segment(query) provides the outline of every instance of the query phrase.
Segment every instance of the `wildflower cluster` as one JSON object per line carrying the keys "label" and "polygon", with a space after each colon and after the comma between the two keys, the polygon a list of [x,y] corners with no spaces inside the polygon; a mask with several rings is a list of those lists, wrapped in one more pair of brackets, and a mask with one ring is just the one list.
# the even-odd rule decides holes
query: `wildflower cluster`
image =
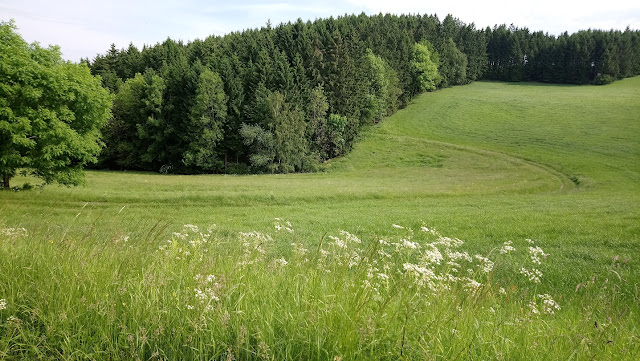
{"label": "wildflower cluster", "polygon": [[362,243],[360,239],[347,231],[341,230],[339,233],[341,237],[331,236],[328,237],[333,241],[329,244],[333,251],[332,256],[334,262],[341,266],[346,265],[350,268],[352,268],[358,264],[362,259],[359,245]]}
{"label": "wildflower cluster", "polygon": [[[213,310],[213,304],[221,300],[219,296],[218,296],[222,288],[222,284],[218,282],[216,276],[212,274],[206,275],[197,274],[193,279],[199,284],[194,289],[194,297],[197,304],[206,312]],[[187,309],[194,309],[192,305],[187,305]]]}
{"label": "wildflower cluster", "polygon": [[277,231],[285,231],[289,233],[294,233],[293,227],[291,223],[289,221],[285,221],[279,218],[275,218],[274,227]]}
{"label": "wildflower cluster", "polygon": [[532,263],[540,265],[542,263],[541,258],[545,258],[549,254],[545,254],[543,250],[539,247],[537,246],[535,247],[529,247],[529,252],[531,259]]}
{"label": "wildflower cluster", "polygon": [[0,310],[3,310],[7,308],[6,305],[7,305],[6,300],[7,299],[0,299]]}
{"label": "wildflower cluster", "polygon": [[[182,232],[174,232],[171,239],[159,247],[159,251],[163,252],[166,256],[173,257],[179,260],[185,260],[190,259],[196,254],[201,260],[208,251],[207,245],[211,236],[212,230],[216,227],[213,225],[208,228],[206,233],[201,231],[198,226],[188,224],[183,226]],[[129,237],[125,237],[127,241]]]}
{"label": "wildflower cluster", "polygon": [[240,232],[240,238],[243,250],[242,254],[238,263],[238,267],[245,268],[250,265],[264,262],[266,258],[267,250],[273,243],[273,239],[269,235],[258,232]]}
{"label": "wildflower cluster", "polygon": [[542,273],[542,272],[535,268],[530,269],[530,270],[524,267],[522,267],[519,272],[519,273],[523,275],[529,279],[529,281],[536,283],[541,283]]}
{"label": "wildflower cluster", "polygon": [[514,246],[513,248],[512,241],[506,241],[508,242],[504,242],[502,247],[500,250],[500,254],[508,254],[513,251],[517,251],[516,250]]}
{"label": "wildflower cluster", "polygon": [[[433,229],[423,226],[420,230],[428,236],[436,239],[429,243],[418,244],[409,240],[402,240],[400,248],[416,250],[418,262],[403,262],[402,269],[405,276],[412,280],[419,287],[425,287],[435,294],[451,289],[454,284],[458,284],[473,293],[481,287],[482,283],[471,277],[476,273],[472,268],[477,268],[488,274],[493,270],[494,262],[481,255],[471,256],[465,251],[459,249],[465,242],[457,238],[446,237]],[[459,276],[463,268],[467,268],[467,275]],[[474,267],[474,259],[477,263]],[[399,244],[391,243],[397,246]]]}
{"label": "wildflower cluster", "polygon": [[533,299],[529,304],[530,309],[531,313],[536,315],[543,314],[551,314],[551,315],[555,314],[555,311],[562,309],[557,302],[551,296],[547,294],[537,294],[540,301],[540,304]]}
{"label": "wildflower cluster", "polygon": [[[412,289],[428,304],[433,301],[433,297],[449,296],[458,297],[462,295],[477,297],[487,292],[491,294],[509,296],[509,292],[495,284],[496,261],[488,255],[470,254],[463,249],[465,242],[457,238],[447,237],[423,225],[418,233],[401,225],[392,225],[402,235],[389,239],[366,243],[352,233],[342,230],[317,246],[309,247],[303,240],[297,239],[290,243],[290,252],[281,253],[274,245],[274,239],[266,233],[256,232],[240,232],[237,240],[229,243],[214,242],[209,233],[203,233],[197,226],[185,225],[181,232],[176,232],[168,243],[161,246],[161,250],[172,257],[200,262],[208,249],[212,250],[210,258],[220,253],[217,247],[237,247],[237,253],[230,258],[238,275],[268,270],[275,277],[295,277],[299,275],[302,267],[315,270],[320,277],[325,274],[335,274],[345,295],[363,295],[376,303],[394,297],[394,291],[398,286]],[[223,282],[212,274],[197,274],[194,278],[192,301],[186,308],[207,312],[217,309],[221,315],[225,315],[223,284],[230,284],[229,290],[245,287],[229,278]],[[526,262],[516,271],[535,283],[541,283],[542,271],[531,267],[540,265],[546,254],[530,240],[529,255]],[[550,295],[544,294],[524,303],[530,310],[530,314],[540,315],[545,314],[552,315],[561,308]],[[517,250],[512,241],[507,241],[498,246],[498,256],[512,253]],[[276,219],[276,230],[288,232],[293,231],[290,223]],[[489,292],[495,287],[495,292]]]}
{"label": "wildflower cluster", "polygon": [[[527,241],[531,246],[528,248],[531,261],[534,265],[541,265],[542,259],[546,258],[549,254],[545,254],[543,250],[539,246],[533,247],[535,242],[531,239],[527,239]],[[518,271],[532,282],[537,283],[541,283],[541,279],[543,275],[541,271],[535,267],[530,269],[523,267]]]}
{"label": "wildflower cluster", "polygon": [[0,236],[6,236],[4,237],[15,239],[25,237],[28,235],[28,231],[24,228],[2,228],[4,229],[0,229]]}

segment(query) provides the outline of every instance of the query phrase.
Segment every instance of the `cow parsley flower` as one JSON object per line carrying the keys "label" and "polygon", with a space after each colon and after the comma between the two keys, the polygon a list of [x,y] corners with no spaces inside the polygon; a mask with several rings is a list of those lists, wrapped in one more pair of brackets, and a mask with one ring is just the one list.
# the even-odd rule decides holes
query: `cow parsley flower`
{"label": "cow parsley flower", "polygon": [[542,299],[542,312],[549,314],[554,314],[556,310],[560,310],[560,308],[559,304],[555,301],[553,299],[550,295],[546,294],[538,294],[538,297]]}
{"label": "cow parsley flower", "polygon": [[522,267],[519,273],[526,276],[529,280],[535,283],[539,283],[541,282],[542,272],[534,268],[530,270],[526,269],[527,268]]}
{"label": "cow parsley flower", "polygon": [[480,261],[480,265],[485,273],[489,273],[493,270],[494,264],[494,262],[485,257],[476,254],[474,257]]}
{"label": "cow parsley flower", "polygon": [[422,260],[424,263],[429,264],[435,264],[440,265],[442,260],[443,260],[443,256],[436,246],[431,245],[430,249],[425,249],[423,253]]}
{"label": "cow parsley flower", "polygon": [[537,246],[535,247],[529,247],[529,252],[531,259],[532,263],[537,264],[541,264],[541,257],[545,257],[549,254],[545,254],[543,250],[539,247]]}
{"label": "cow parsley flower", "polygon": [[507,254],[511,252],[516,250],[512,245],[512,241],[506,241],[508,242],[504,242],[502,247],[500,250],[500,254]]}

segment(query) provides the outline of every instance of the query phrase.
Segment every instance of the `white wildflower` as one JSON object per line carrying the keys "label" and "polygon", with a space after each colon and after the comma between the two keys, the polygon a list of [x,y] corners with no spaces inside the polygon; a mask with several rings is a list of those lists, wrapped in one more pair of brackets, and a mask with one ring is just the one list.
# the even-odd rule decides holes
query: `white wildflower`
{"label": "white wildflower", "polygon": [[188,232],[197,233],[199,232],[199,227],[191,224],[187,224],[183,226],[183,231],[187,231],[186,233]]}
{"label": "white wildflower", "polygon": [[422,226],[420,230],[423,232],[428,233],[432,234],[430,235],[439,236],[440,238],[440,234],[434,229],[429,229],[428,227],[424,226]]}
{"label": "white wildflower", "polygon": [[387,274],[383,273],[378,273],[377,276],[379,279],[384,280],[384,281],[389,280],[389,276]]}
{"label": "white wildflower", "polygon": [[526,239],[526,240],[528,243],[533,245],[535,242],[531,239]]}
{"label": "white wildflower", "polygon": [[466,252],[451,251],[447,249],[445,252],[446,256],[453,261],[462,260],[469,262],[473,262],[473,258],[465,251]]}
{"label": "white wildflower", "polygon": [[402,239],[400,244],[400,247],[408,249],[416,249],[420,248],[420,245],[418,243],[414,242],[404,239]]}
{"label": "white wildflower", "polygon": [[550,295],[546,294],[538,294],[538,297],[542,299],[542,312],[549,314],[554,314],[556,310],[560,310],[560,307],[558,303],[554,301],[552,297]]}
{"label": "white wildflower", "polygon": [[331,236],[328,237],[334,241],[333,244],[339,248],[344,249],[348,248],[347,247],[347,245],[344,241],[337,237]]}
{"label": "white wildflower", "polygon": [[202,304],[207,303],[207,304],[211,301],[219,301],[219,297],[215,294],[215,291],[211,288],[207,288],[209,287],[203,289],[199,288],[194,288],[195,298],[198,299]]}
{"label": "white wildflower", "polygon": [[274,228],[279,231],[283,230],[289,233],[294,233],[293,227],[291,223],[289,221],[285,221],[279,218],[275,218],[276,222],[274,222]]}
{"label": "white wildflower", "polygon": [[3,228],[5,229],[0,229],[0,235],[2,236],[6,236],[12,238],[18,238],[27,236],[28,232],[25,228]]}
{"label": "white wildflower", "polygon": [[457,248],[463,245],[465,243],[461,240],[456,238],[452,238],[440,236],[438,240],[435,244],[440,244],[447,248]]}
{"label": "white wildflower", "polygon": [[533,314],[538,314],[540,313],[535,302],[536,301],[531,301],[529,304],[530,309]]}
{"label": "white wildflower", "polygon": [[545,254],[543,250],[539,247],[537,246],[535,247],[529,247],[529,252],[531,259],[532,263],[537,264],[541,264],[541,257],[545,257],[549,254]]}
{"label": "white wildflower", "polygon": [[293,252],[296,258],[301,259],[305,262],[308,262],[308,257],[309,250],[305,248],[302,244],[294,243],[290,243],[293,248]]}
{"label": "white wildflower", "polygon": [[504,295],[505,293],[506,295],[506,290],[502,287],[499,288],[499,293]]}
{"label": "white wildflower", "polygon": [[408,274],[414,278],[419,286],[428,286],[432,289],[435,289],[435,285],[433,284],[433,280],[437,277],[432,269],[421,266],[414,264],[408,263],[404,263],[403,267],[407,274]]}
{"label": "white wildflower", "polygon": [[473,279],[470,279],[469,277],[468,282],[464,287],[473,291],[474,292],[479,289],[482,285],[482,284]]}
{"label": "white wildflower", "polygon": [[209,274],[208,276],[207,274],[206,280],[209,284],[210,283],[216,280],[216,279],[215,275],[211,274]]}
{"label": "white wildflower", "polygon": [[480,261],[480,265],[485,273],[489,273],[493,270],[494,264],[494,262],[485,257],[476,254],[474,257]]}
{"label": "white wildflower", "polygon": [[281,258],[274,261],[278,266],[283,267],[287,265],[288,263],[284,257]]}
{"label": "white wildflower", "polygon": [[382,251],[381,249],[377,251],[378,254],[383,257],[388,258],[392,258],[392,255],[388,253],[383,250]]}
{"label": "white wildflower", "polygon": [[506,241],[508,242],[504,242],[502,247],[500,250],[500,254],[507,254],[511,252],[516,250],[512,245],[512,241]]}
{"label": "white wildflower", "polygon": [[453,261],[447,261],[446,264],[452,267],[455,267],[451,270],[453,271],[456,272],[459,271],[455,268],[460,268],[461,266],[461,265]]}
{"label": "white wildflower", "polygon": [[7,299],[0,299],[0,310],[3,310],[7,308],[6,305],[7,305],[6,300]]}
{"label": "white wildflower", "polygon": [[522,274],[526,276],[529,280],[535,283],[539,283],[541,282],[542,272],[534,268],[530,270],[526,269],[527,268],[522,267],[520,271],[520,274]]}
{"label": "white wildflower", "polygon": [[346,231],[342,230],[339,233],[344,236],[347,241],[356,243],[360,244],[361,242],[361,240],[356,236]]}
{"label": "white wildflower", "polygon": [[381,245],[387,245],[388,247],[389,243],[384,240],[380,239],[379,242]]}
{"label": "white wildflower", "polygon": [[349,260],[348,267],[351,268],[359,264],[361,260],[361,258],[359,254],[355,251],[352,251],[349,257]]}
{"label": "white wildflower", "polygon": [[172,235],[174,239],[185,240],[188,236],[188,234],[185,234],[177,232],[173,232]]}
{"label": "white wildflower", "polygon": [[441,253],[438,249],[438,248],[432,245],[431,244],[431,249],[425,249],[423,253],[422,260],[424,263],[429,264],[435,264],[440,265],[440,264],[443,259],[443,257]]}
{"label": "white wildflower", "polygon": [[21,319],[16,317],[12,315],[7,318],[7,323],[10,325],[14,326],[18,326],[23,323]]}

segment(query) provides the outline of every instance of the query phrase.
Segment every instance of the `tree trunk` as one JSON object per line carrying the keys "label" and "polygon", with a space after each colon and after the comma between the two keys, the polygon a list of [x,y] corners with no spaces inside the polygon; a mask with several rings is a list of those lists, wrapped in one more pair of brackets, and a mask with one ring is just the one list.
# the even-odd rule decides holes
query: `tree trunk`
{"label": "tree trunk", "polygon": [[10,175],[8,174],[3,174],[3,186],[5,189],[9,189],[10,187]]}

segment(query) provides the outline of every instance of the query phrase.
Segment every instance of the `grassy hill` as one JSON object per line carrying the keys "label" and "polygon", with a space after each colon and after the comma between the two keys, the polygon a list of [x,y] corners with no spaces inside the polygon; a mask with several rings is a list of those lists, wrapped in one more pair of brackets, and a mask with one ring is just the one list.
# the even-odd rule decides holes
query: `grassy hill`
{"label": "grassy hill", "polygon": [[[89,289],[89,294],[116,293],[114,282],[94,279],[99,276],[109,280],[119,274],[135,284],[148,270],[159,266],[153,261],[159,245],[188,223],[204,228],[216,223],[216,237],[233,245],[237,232],[259,231],[274,235],[274,251],[292,257],[289,243],[293,241],[313,250],[328,245],[328,237],[346,229],[370,246],[380,239],[407,238],[425,241],[418,235],[421,225],[436,229],[443,235],[463,239],[469,253],[496,254],[506,240],[526,251],[526,239],[531,239],[546,252],[543,283],[531,287],[518,282],[512,292],[522,295],[550,294],[560,298],[564,314],[546,321],[547,331],[530,322],[519,338],[490,345],[481,342],[462,358],[482,357],[515,359],[545,354],[545,350],[515,347],[533,343],[535,333],[548,334],[539,343],[558,352],[558,358],[633,357],[638,355],[638,304],[640,224],[640,80],[637,76],[602,87],[480,82],[424,94],[406,108],[368,130],[349,155],[328,162],[326,172],[311,174],[230,176],[211,175],[187,176],[88,171],[86,187],[68,188],[53,186],[28,191],[0,193],[0,228],[26,228],[29,236],[0,239],[0,296],[11,306],[0,312],[3,320],[19,310],[48,309],[55,316],[63,311],[41,302],[51,298],[70,306],[79,302],[59,293],[62,288]],[[279,358],[332,358],[331,350],[347,358],[398,358],[397,339],[380,338],[367,354],[357,330],[337,318],[325,325],[330,328],[342,327],[345,331],[310,344],[318,350],[297,349],[299,341],[280,347],[277,343],[306,327],[290,325],[277,332],[272,329],[270,348]],[[468,343],[447,338],[431,339],[417,332],[411,357],[454,359]],[[181,346],[159,336],[155,347],[169,357],[204,355],[221,358],[228,343],[199,349],[200,354],[181,353]],[[85,259],[104,259],[104,263],[91,262],[75,281],[47,287],[47,276],[30,270],[38,268],[63,277],[79,273],[74,265],[53,265]],[[121,323],[130,325],[146,324],[139,319],[152,316],[141,309],[153,301],[143,298],[122,302],[140,307],[130,314],[119,306],[114,309]],[[490,283],[507,285],[520,268],[524,257],[503,260]],[[32,337],[0,337],[0,356],[15,355],[16,350],[41,336],[34,331]],[[607,284],[584,295],[577,286],[604,280],[620,281],[607,292]],[[275,217],[291,222],[296,233],[283,236],[274,229]],[[489,325],[478,330],[465,329],[472,340],[492,334]],[[51,321],[70,335],[87,320],[79,316],[69,330],[58,321]],[[503,322],[527,305],[524,297],[519,305],[505,308]],[[278,284],[284,294],[296,294],[295,286]],[[183,270],[194,271],[210,267],[195,263]],[[136,355],[151,355],[153,347],[141,348]],[[447,342],[454,342],[451,350],[435,352]],[[250,353],[236,353],[238,359],[258,357]],[[245,349],[257,349],[258,335]],[[118,341],[99,340],[117,349]],[[51,340],[46,347],[65,349]],[[601,307],[585,316],[586,307]],[[175,280],[182,271],[174,270],[170,279]],[[128,236],[127,248],[117,241]],[[81,347],[79,342],[69,342],[68,348]],[[14,185],[33,180],[16,178]],[[308,339],[321,336],[309,330]],[[416,230],[409,233],[393,224]],[[281,353],[289,347],[299,353]],[[224,339],[226,332],[211,332]],[[497,307],[494,299],[484,306]],[[43,355],[56,358],[50,349]],[[594,327],[594,322],[611,326]]]}

